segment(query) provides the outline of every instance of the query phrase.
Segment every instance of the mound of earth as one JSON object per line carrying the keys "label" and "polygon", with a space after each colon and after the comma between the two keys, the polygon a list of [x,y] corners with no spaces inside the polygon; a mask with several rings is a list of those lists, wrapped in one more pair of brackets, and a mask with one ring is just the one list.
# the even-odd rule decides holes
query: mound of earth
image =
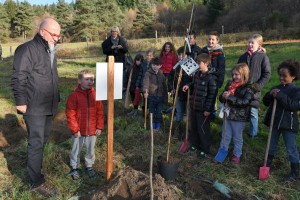
{"label": "mound of earth", "polygon": [[[149,176],[139,171],[137,171],[129,167],[121,169],[115,177],[111,180],[109,184],[103,186],[96,192],[91,196],[82,198],[85,199],[101,200],[112,199],[138,199],[142,200],[146,199],[150,199],[151,194],[150,187],[150,183]],[[153,178],[153,183],[154,199],[169,199],[176,200],[183,199],[180,194],[182,191],[178,189],[175,185],[166,184],[163,178],[159,174],[155,174]]]}

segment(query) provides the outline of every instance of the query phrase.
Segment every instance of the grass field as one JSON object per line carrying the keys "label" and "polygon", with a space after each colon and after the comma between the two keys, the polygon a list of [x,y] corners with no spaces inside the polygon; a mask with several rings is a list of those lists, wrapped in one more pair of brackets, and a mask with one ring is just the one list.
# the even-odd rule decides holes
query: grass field
{"label": "grass field", "polygon": [[[179,178],[174,181],[166,182],[175,185],[182,191],[182,199],[210,199],[212,194],[197,191],[192,184],[199,184],[197,177],[204,176],[212,180],[218,180],[226,185],[236,193],[242,195],[247,199],[255,199],[259,197],[263,199],[300,199],[300,180],[287,184],[282,181],[283,176],[290,172],[289,165],[282,139],[272,170],[270,178],[264,181],[258,180],[258,169],[262,164],[267,139],[268,129],[261,123],[259,129],[259,138],[254,140],[249,139],[245,132],[242,162],[239,166],[234,166],[227,161],[222,164],[217,164],[210,161],[199,161],[196,155],[178,155],[177,150],[180,142],[172,140],[171,153],[181,158],[179,170]],[[76,86],[76,75],[82,68],[88,68],[95,71],[95,63],[104,60],[100,53],[99,44],[82,44],[65,44],[61,46],[62,55],[59,59],[59,81],[61,96],[60,111],[54,121],[53,132],[49,142],[46,146],[44,156],[43,170],[48,181],[59,189],[60,194],[52,199],[68,199],[74,196],[81,196],[86,195],[102,186],[105,179],[106,141],[105,132],[99,137],[96,147],[96,163],[94,167],[100,174],[100,178],[91,182],[86,176],[77,182],[65,177],[69,170],[68,164],[71,145],[70,134],[66,126],[64,114],[65,103],[69,94]],[[1,69],[0,78],[0,199],[41,199],[38,195],[30,192],[26,170],[26,134],[22,117],[16,114],[10,86],[10,79],[12,71],[12,59],[8,58],[0,64]],[[114,173],[128,165],[147,174],[149,163],[149,144],[147,135],[149,131],[143,129],[143,120],[142,113],[134,120],[126,116],[127,111],[123,107],[123,100],[115,101],[114,160]],[[265,45],[272,66],[272,78],[262,93],[264,94],[270,87],[279,83],[276,69],[279,63],[287,59],[299,59],[300,51],[300,43],[289,43],[287,44],[275,44]],[[224,47],[226,55],[227,72],[226,79],[230,78],[230,69],[236,63],[238,58],[245,50],[245,46],[233,46],[229,45]],[[165,154],[167,134],[169,129],[170,115],[164,115],[163,135],[155,141],[154,157]],[[212,131],[213,139],[212,152],[216,153],[219,146],[222,120],[218,119],[212,123]],[[63,59],[70,48],[75,56],[79,55],[88,56],[96,56],[91,58],[71,59]],[[4,45],[4,58],[8,55],[9,45]],[[260,122],[264,115],[265,107],[261,105]],[[189,187],[185,188],[184,181]],[[134,51],[141,51],[141,49],[134,49]],[[298,145],[300,141],[298,137]]]}

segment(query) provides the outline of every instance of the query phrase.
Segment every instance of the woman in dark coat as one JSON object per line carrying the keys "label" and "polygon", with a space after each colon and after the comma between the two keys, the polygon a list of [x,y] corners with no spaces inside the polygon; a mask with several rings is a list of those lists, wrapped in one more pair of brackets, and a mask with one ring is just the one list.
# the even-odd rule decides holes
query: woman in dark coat
{"label": "woman in dark coat", "polygon": [[106,57],[106,62],[108,62],[108,56],[114,56],[115,62],[123,63],[123,89],[125,85],[126,76],[126,73],[127,69],[125,64],[126,64],[125,54],[128,52],[128,48],[127,41],[122,37],[121,36],[119,28],[117,26],[113,26],[111,29],[111,36],[108,37],[102,44],[102,50],[104,55],[105,53]]}

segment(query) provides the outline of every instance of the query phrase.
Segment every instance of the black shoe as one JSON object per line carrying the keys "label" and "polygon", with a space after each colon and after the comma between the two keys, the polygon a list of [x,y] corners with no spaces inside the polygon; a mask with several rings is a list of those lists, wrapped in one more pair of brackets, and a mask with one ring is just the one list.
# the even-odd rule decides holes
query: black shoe
{"label": "black shoe", "polygon": [[247,136],[251,139],[257,139],[259,137],[256,135],[249,135]]}
{"label": "black shoe", "polygon": [[36,187],[32,188],[32,191],[37,193],[47,198],[52,197],[58,194],[58,191],[55,189],[54,189],[46,184],[47,183],[44,183]]}
{"label": "black shoe", "polygon": [[291,171],[289,175],[287,175],[284,179],[284,181],[289,182],[296,181],[299,177],[299,163],[291,163]]}
{"label": "black shoe", "polygon": [[205,159],[209,157],[209,155],[203,152],[200,152],[198,156],[198,157],[200,161]]}
{"label": "black shoe", "polygon": [[186,151],[186,153],[195,153],[199,150],[197,148],[193,146],[189,146]]}
{"label": "black shoe", "polygon": [[79,169],[72,169],[67,175],[67,176],[71,176],[73,180],[77,180],[81,178],[80,177]]}
{"label": "black shoe", "polygon": [[89,177],[89,178],[93,179],[97,177],[97,174],[92,167],[88,167],[87,169],[86,167],[86,172]]}

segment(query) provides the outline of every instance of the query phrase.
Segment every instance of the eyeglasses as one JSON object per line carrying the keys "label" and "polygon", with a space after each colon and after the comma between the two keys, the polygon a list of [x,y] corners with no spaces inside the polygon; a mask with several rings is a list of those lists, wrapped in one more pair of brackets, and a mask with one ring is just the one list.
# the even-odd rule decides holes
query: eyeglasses
{"label": "eyeglasses", "polygon": [[84,78],[84,80],[94,82],[94,78],[86,77],[88,78]]}
{"label": "eyeglasses", "polygon": [[58,41],[60,39],[61,35],[58,35],[54,33],[52,33],[47,30],[43,28],[43,30],[44,30],[49,33],[52,37],[53,39],[53,37],[57,37]]}

